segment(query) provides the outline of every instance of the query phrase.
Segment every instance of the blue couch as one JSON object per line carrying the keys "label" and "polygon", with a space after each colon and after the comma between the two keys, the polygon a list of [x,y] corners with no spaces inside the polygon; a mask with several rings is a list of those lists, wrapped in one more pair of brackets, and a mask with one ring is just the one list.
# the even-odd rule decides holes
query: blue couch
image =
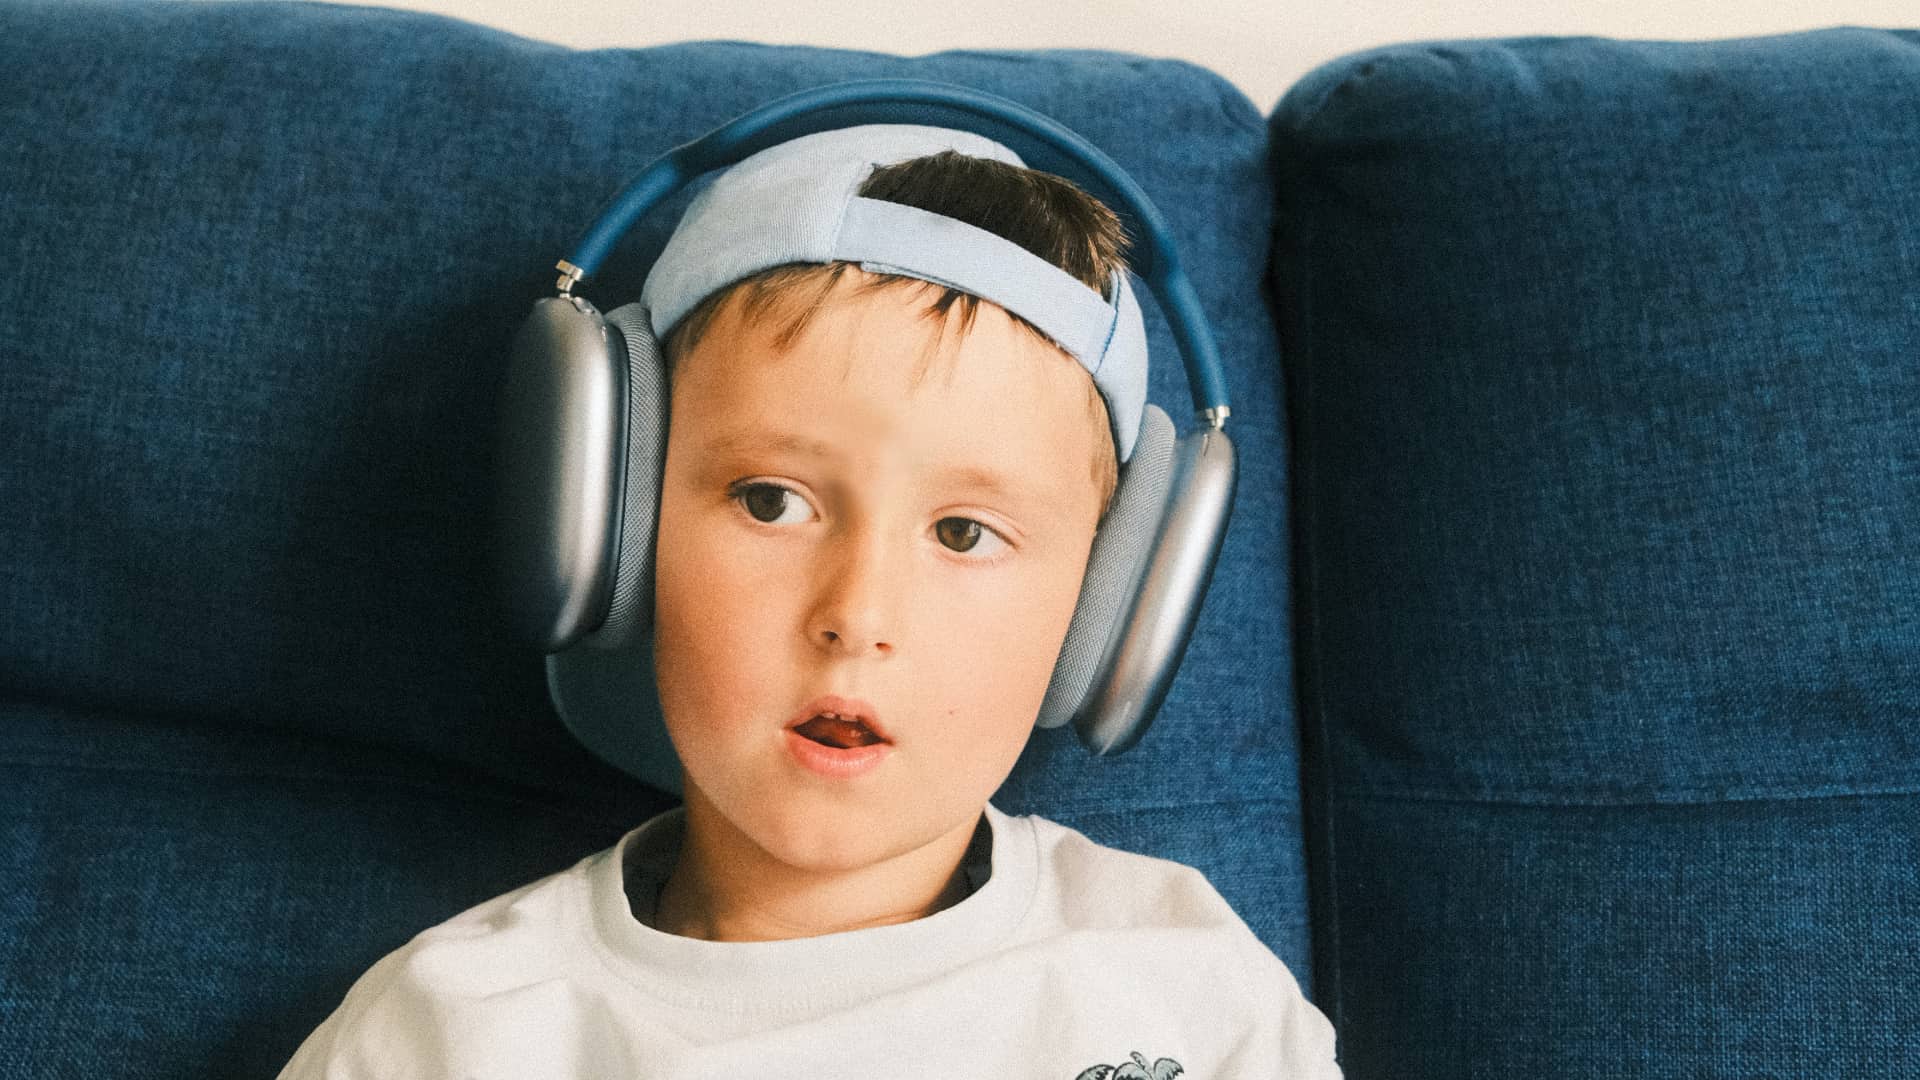
{"label": "blue couch", "polygon": [[[1920,36],[1856,30],[1682,46],[1557,39],[1408,45],[1345,58],[1308,76],[1266,117],[1216,74],[1179,62],[1080,50],[958,51],[916,58],[731,42],[577,52],[434,16],[334,5],[6,2],[0,21],[0,489],[0,1078],[270,1076],[366,966],[425,926],[603,847],[667,799],[589,757],[548,707],[539,657],[506,644],[485,567],[493,408],[508,339],[566,247],[612,192],[652,157],[770,98],[837,79],[901,75],[957,82],[1023,101],[1089,137],[1139,180],[1172,224],[1228,365],[1242,470],[1233,524],[1188,656],[1154,731],[1128,755],[1093,761],[1063,733],[1039,732],[996,802],[1202,868],[1335,1022],[1349,1077],[1899,1075],[1920,1066],[1920,477]],[[638,227],[587,292],[606,307],[633,296],[690,192]],[[1184,403],[1184,375],[1169,358],[1152,375],[1152,401]],[[1149,301],[1155,356],[1176,355]]]}

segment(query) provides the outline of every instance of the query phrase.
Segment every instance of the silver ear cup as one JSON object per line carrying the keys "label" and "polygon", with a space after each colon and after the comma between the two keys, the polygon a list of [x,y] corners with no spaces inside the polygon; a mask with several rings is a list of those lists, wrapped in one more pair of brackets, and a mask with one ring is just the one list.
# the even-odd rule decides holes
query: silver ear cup
{"label": "silver ear cup", "polygon": [[1117,754],[1131,747],[1146,731],[1165,697],[1190,639],[1229,521],[1238,474],[1233,445],[1223,431],[1208,426],[1181,438],[1172,451],[1172,475],[1163,516],[1137,588],[1116,628],[1108,658],[1088,700],[1073,719],[1080,741],[1097,755]]}
{"label": "silver ear cup", "polygon": [[677,794],[680,790],[679,764],[660,715],[652,665],[653,556],[669,417],[669,399],[664,362],[646,308],[635,302],[609,312],[606,321],[624,341],[628,365],[628,409],[623,511],[608,615],[601,629],[546,660],[550,696],[568,729],[597,757],[654,786]]}
{"label": "silver ear cup", "polygon": [[1161,526],[1171,482],[1175,428],[1163,410],[1150,403],[1146,405],[1133,453],[1121,469],[1109,510],[1093,541],[1077,605],[1037,719],[1037,726],[1050,728],[1066,725],[1082,710],[1105,667]]}
{"label": "silver ear cup", "polygon": [[567,646],[603,623],[611,597],[627,433],[626,352],[620,338],[585,299],[570,296],[539,299],[514,339],[501,397],[496,433],[497,471],[493,555],[503,603],[514,635],[547,653]]}

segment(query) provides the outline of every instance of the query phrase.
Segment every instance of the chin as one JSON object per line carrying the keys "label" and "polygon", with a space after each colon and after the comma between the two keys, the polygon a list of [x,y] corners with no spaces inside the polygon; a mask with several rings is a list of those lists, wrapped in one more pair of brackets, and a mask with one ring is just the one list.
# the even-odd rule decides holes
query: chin
{"label": "chin", "polygon": [[735,821],[736,825],[773,859],[797,869],[825,873],[859,870],[913,850],[935,838],[900,834],[896,818],[895,828],[884,831],[874,829],[871,817],[851,812],[823,813],[797,807],[780,814],[765,816],[754,822]]}
{"label": "chin", "polygon": [[[738,792],[746,803],[716,803],[716,807],[733,827],[773,860],[799,871],[826,873],[860,871],[923,847],[946,835],[950,827],[945,821],[934,821],[938,808],[925,805],[877,805],[863,801],[811,798],[792,792]],[[980,812],[976,810],[962,817],[970,822]]]}

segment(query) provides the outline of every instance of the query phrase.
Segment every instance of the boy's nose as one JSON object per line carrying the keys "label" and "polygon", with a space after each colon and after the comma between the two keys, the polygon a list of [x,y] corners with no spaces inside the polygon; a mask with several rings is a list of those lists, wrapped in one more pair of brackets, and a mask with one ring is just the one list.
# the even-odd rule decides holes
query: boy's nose
{"label": "boy's nose", "polygon": [[[829,644],[837,644],[844,639],[858,652],[867,637],[856,633],[845,638],[837,631],[827,629],[824,633],[824,641]],[[874,645],[875,651],[883,655],[890,653],[892,647],[890,643],[883,641],[875,641]]]}
{"label": "boy's nose", "polygon": [[884,655],[890,654],[896,645],[898,606],[905,583],[894,554],[878,537],[846,537],[827,560],[820,597],[811,618],[810,637],[823,646],[859,656],[871,651]]}

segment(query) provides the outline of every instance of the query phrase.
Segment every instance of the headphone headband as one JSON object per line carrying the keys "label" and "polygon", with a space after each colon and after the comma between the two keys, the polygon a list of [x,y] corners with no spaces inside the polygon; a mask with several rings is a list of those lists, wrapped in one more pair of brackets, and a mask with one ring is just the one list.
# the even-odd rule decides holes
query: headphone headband
{"label": "headphone headband", "polygon": [[993,139],[1014,151],[1031,168],[1072,179],[1113,209],[1135,241],[1128,262],[1158,299],[1183,358],[1197,419],[1219,429],[1230,412],[1223,368],[1197,295],[1182,268],[1166,221],[1138,185],[1102,151],[1057,121],[1008,99],[970,88],[927,80],[869,78],[796,92],[761,106],[659,157],[616,195],[561,264],[561,292],[596,271],[622,236],[653,208],[705,173],[729,166],[771,146],[810,134],[864,124],[919,124],[955,127]]}

